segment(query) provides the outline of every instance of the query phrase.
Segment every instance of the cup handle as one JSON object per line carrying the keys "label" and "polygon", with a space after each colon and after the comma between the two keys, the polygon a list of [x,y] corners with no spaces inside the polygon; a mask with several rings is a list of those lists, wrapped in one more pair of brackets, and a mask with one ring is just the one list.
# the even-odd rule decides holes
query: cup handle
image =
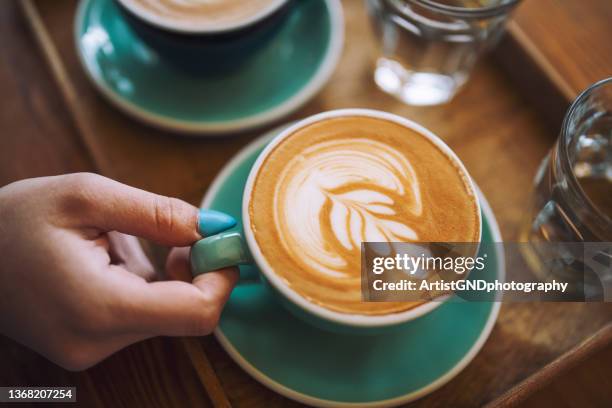
{"label": "cup handle", "polygon": [[253,260],[245,240],[240,232],[234,231],[228,231],[207,237],[198,241],[191,247],[190,258],[191,270],[193,277],[212,271],[227,267],[239,265],[252,264]]}

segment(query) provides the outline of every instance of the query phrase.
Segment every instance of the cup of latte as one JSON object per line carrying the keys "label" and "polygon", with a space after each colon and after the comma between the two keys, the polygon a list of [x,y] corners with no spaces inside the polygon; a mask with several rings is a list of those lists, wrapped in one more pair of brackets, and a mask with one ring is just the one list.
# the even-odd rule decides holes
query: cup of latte
{"label": "cup of latte", "polygon": [[295,315],[319,327],[343,332],[366,333],[401,324],[429,312],[440,305],[440,301],[402,302],[364,302],[361,295],[361,242],[480,242],[482,221],[479,201],[472,180],[460,160],[444,142],[422,126],[399,116],[373,110],[347,109],[321,113],[294,124],[275,137],[259,156],[251,170],[244,190],[242,214],[244,235],[238,232],[226,232],[200,240],[191,249],[191,264],[194,275],[232,265],[254,263],[261,272],[260,278]]}
{"label": "cup of latte", "polygon": [[113,0],[118,3],[126,20],[138,35],[150,46],[172,63],[198,72],[230,69],[243,61],[274,35],[289,6],[290,0]]}

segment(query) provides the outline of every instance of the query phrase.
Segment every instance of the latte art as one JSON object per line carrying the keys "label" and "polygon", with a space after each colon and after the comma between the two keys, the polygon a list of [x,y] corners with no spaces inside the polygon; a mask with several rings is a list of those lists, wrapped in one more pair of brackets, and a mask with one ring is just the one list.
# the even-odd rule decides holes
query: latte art
{"label": "latte art", "polygon": [[410,241],[418,239],[418,233],[400,215],[406,211],[417,217],[423,212],[420,190],[415,172],[408,160],[392,147],[380,142],[365,138],[348,138],[319,143],[310,147],[289,162],[280,176],[274,198],[275,226],[286,251],[302,261],[314,272],[337,277],[350,277],[355,268],[355,260],[359,260],[361,241]]}
{"label": "latte art", "polygon": [[361,302],[361,242],[477,242],[480,235],[480,221],[477,202],[467,175],[457,162],[430,140],[419,133],[394,122],[366,116],[356,116],[325,119],[298,129],[275,146],[262,163],[255,178],[248,207],[251,231],[263,256],[274,272],[292,289],[307,300],[334,311],[353,314],[376,315],[400,312],[417,306],[423,302]]}

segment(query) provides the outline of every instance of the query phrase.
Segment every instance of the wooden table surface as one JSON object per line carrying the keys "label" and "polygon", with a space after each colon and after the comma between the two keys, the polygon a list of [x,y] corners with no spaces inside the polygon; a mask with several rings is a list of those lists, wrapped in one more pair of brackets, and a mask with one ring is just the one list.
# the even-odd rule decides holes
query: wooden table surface
{"label": "wooden table surface", "polygon": [[[223,139],[188,139],[140,125],[107,104],[86,80],[76,57],[72,41],[73,0],[36,3],[70,82],[59,88],[13,0],[0,6],[0,44],[4,52],[0,64],[0,87],[4,99],[0,108],[0,185],[22,178],[79,171],[96,171],[132,185],[197,203],[225,161],[262,131],[254,131]],[[370,77],[374,47],[361,1],[344,1],[347,24],[347,41],[340,65],[325,90],[287,120],[330,109],[357,106],[384,110],[415,119],[442,137],[461,158],[489,200],[507,241],[517,237],[517,229],[531,192],[531,181],[538,165],[553,142],[559,129],[545,125],[540,114],[518,90],[491,57],[482,61],[468,85],[451,104],[434,109],[407,107],[375,89]],[[414,406],[475,406],[491,401],[612,320],[612,306],[605,304],[552,303],[548,304],[504,304],[497,323],[482,351],[462,373],[443,388],[416,402]],[[79,402],[86,406],[159,406],[210,405],[210,401],[181,343],[170,338],[157,338],[133,345],[84,373],[68,373],[4,337],[0,344],[0,385],[77,385]],[[295,404],[259,385],[238,367],[211,336],[200,340],[232,404],[239,406],[289,406]],[[588,394],[596,403],[609,402],[610,395],[591,385],[596,379],[591,373],[609,373],[611,353],[607,352],[571,372],[577,383],[573,402]],[[568,392],[567,377],[561,378],[533,397],[562,402],[558,386]]]}

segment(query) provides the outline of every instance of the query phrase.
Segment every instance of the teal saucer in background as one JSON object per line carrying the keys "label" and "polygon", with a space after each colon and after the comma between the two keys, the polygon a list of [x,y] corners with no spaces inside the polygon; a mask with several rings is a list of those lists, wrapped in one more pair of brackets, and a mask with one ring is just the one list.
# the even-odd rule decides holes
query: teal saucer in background
{"label": "teal saucer in background", "polygon": [[[239,284],[231,295],[215,334],[221,344],[231,357],[248,373],[264,385],[289,398],[314,406],[392,406],[411,401],[432,392],[452,379],[474,358],[488,337],[495,323],[500,306],[500,302],[468,302],[457,299],[447,302],[426,315],[403,325],[395,331],[381,335],[343,335],[320,330],[290,315],[264,285],[252,282]],[[215,180],[203,201],[202,206],[229,213],[239,221],[237,229],[241,229],[241,209],[243,189],[250,170],[258,155],[270,139],[278,133],[277,129],[248,145],[229,162]],[[501,236],[494,216],[486,199],[479,193],[483,215],[483,243],[502,242]],[[504,278],[504,256],[500,246],[489,245],[499,251],[489,255],[489,265],[478,278],[490,281]],[[241,267],[241,272],[250,275],[257,270],[254,266]]]}
{"label": "teal saucer in background", "polygon": [[343,40],[343,16],[339,0],[295,0],[272,38],[236,68],[212,74],[199,74],[187,73],[160,56],[136,35],[113,0],[81,0],[75,20],[75,35],[77,50],[86,73],[97,88],[108,100],[127,113],[147,123],[171,130],[195,134],[220,134],[263,125],[291,112],[313,97],[330,77],[340,57]]}

